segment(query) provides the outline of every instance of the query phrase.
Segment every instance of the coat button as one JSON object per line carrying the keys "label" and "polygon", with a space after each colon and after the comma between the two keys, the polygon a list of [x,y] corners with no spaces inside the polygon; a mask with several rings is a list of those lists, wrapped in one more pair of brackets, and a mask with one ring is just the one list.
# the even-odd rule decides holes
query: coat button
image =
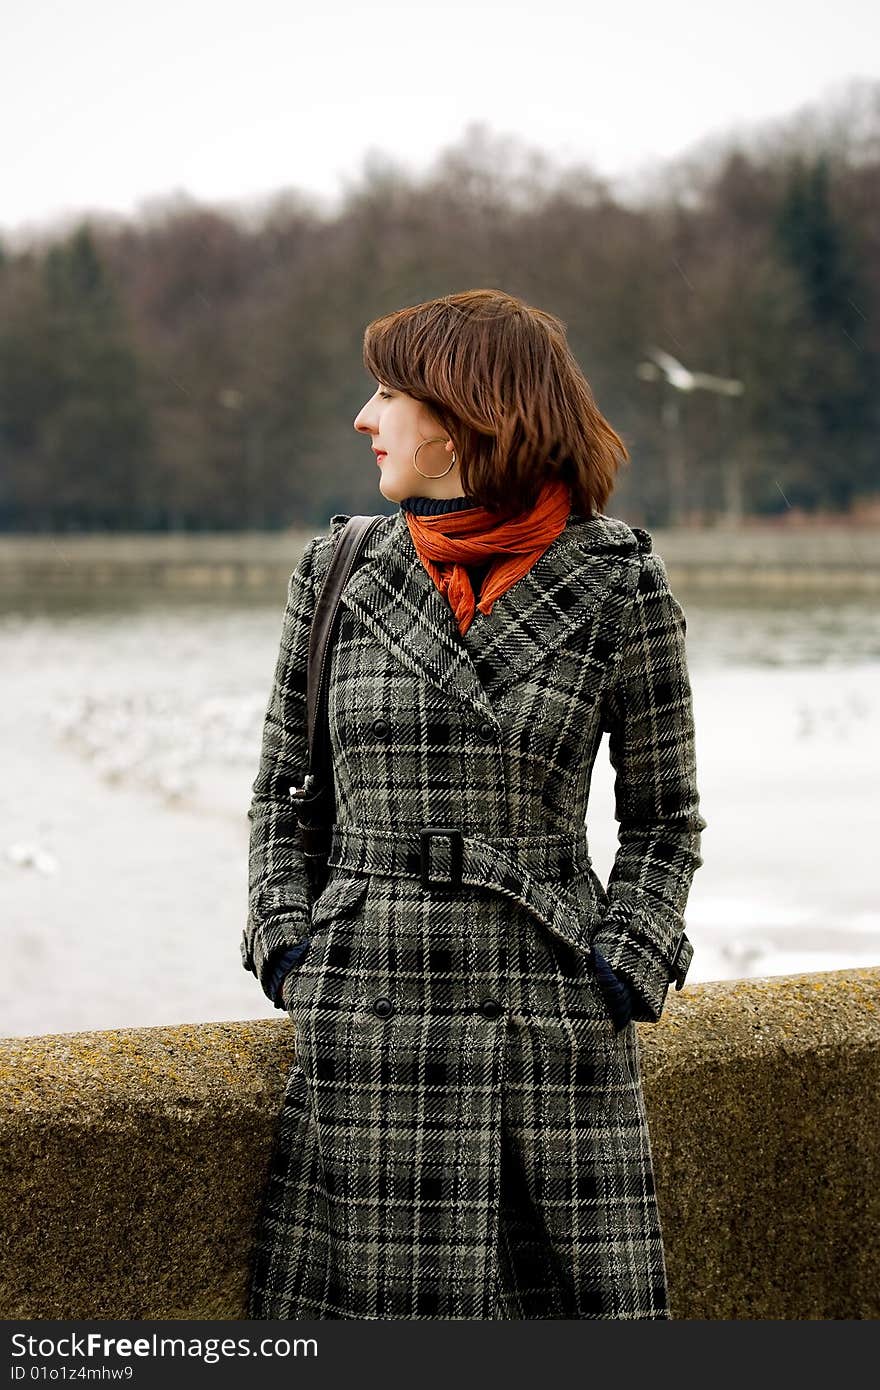
{"label": "coat button", "polygon": [[380,1017],[387,1017],[391,1015],[394,1007],[391,1000],[385,997],[380,997],[375,1000],[373,1006],[373,1013]]}
{"label": "coat button", "polygon": [[489,721],[485,721],[480,724],[479,729],[480,737],[487,741],[494,738],[495,732],[493,724]]}
{"label": "coat button", "polygon": [[502,1013],[502,1005],[497,999],[491,998],[486,998],[479,1004],[479,1009],[483,1016],[489,1019],[497,1018]]}
{"label": "coat button", "polygon": [[374,719],[370,727],[373,733],[379,738],[386,739],[390,733],[390,725],[387,719],[381,717]]}

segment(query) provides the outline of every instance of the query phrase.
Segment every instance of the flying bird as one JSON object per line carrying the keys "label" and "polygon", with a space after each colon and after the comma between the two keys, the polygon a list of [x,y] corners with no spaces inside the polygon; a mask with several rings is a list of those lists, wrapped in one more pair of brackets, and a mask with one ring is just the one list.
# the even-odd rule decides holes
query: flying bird
{"label": "flying bird", "polygon": [[724,378],[703,372],[692,372],[670,354],[662,349],[655,347],[648,349],[648,354],[654,361],[639,364],[638,373],[645,379],[656,379],[659,374],[657,367],[661,369],[670,385],[679,390],[688,392],[701,388],[728,395],[740,395],[744,389],[743,384],[740,380]]}

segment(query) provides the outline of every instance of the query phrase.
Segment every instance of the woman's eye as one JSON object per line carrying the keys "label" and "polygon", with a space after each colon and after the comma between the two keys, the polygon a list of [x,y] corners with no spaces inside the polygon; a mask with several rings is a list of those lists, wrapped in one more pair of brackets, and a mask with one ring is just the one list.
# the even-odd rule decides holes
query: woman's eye
{"label": "woman's eye", "polygon": [[380,390],[378,394],[382,398],[387,399],[391,399],[391,393],[384,391]]}

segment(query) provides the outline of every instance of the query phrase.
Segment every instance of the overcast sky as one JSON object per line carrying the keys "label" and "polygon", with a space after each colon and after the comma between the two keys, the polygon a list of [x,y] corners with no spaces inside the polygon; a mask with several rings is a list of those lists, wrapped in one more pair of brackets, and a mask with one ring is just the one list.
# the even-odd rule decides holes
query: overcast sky
{"label": "overcast sky", "polygon": [[520,137],[564,163],[584,161],[609,178],[634,173],[657,159],[675,155],[711,133],[789,113],[848,77],[880,77],[880,7],[856,0],[735,0],[726,8],[692,0],[536,0],[361,1],[315,0],[309,5],[272,0],[150,0],[150,4],[100,0],[3,0],[0,71],[0,229],[14,234],[87,209],[136,215],[139,205],[180,192],[220,204],[262,197],[293,187],[318,192],[332,205],[347,180],[358,181],[366,151],[384,152],[415,174],[478,119],[495,133]]}

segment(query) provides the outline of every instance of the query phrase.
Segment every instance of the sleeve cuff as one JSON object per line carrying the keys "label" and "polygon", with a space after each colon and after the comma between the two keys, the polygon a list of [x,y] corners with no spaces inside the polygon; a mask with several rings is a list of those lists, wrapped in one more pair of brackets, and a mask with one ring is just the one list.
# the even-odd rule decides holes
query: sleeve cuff
{"label": "sleeve cuff", "polygon": [[242,935],[241,954],[243,967],[255,975],[268,998],[275,1002],[272,990],[272,978],[275,968],[284,952],[310,940],[310,921],[306,919],[284,917],[260,926],[249,936],[247,929]]}
{"label": "sleeve cuff", "polygon": [[671,949],[659,948],[653,923],[644,924],[636,912],[628,924],[613,918],[613,908],[594,933],[591,943],[616,976],[629,987],[632,997],[632,1018],[642,1022],[658,1022],[662,1014],[670,984],[675,980],[678,990],[682,987],[694,949],[682,930]]}

